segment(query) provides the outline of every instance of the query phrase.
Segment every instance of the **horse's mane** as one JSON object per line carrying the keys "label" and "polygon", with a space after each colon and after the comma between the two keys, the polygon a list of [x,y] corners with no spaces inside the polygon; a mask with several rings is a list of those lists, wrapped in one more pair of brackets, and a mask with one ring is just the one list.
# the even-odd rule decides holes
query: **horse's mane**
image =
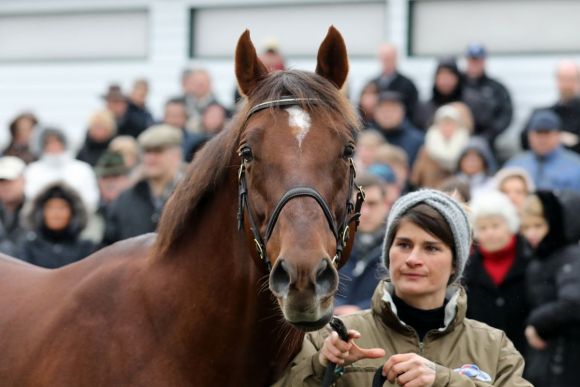
{"label": "horse's mane", "polygon": [[360,123],[358,116],[349,101],[337,88],[324,78],[310,72],[289,70],[271,73],[259,83],[228,127],[205,145],[198,153],[188,168],[185,178],[178,185],[174,193],[165,206],[157,231],[158,235],[154,255],[160,257],[166,256],[183,239],[203,204],[205,198],[216,190],[225,179],[232,167],[236,170],[240,166],[234,156],[245,120],[251,107],[259,103],[288,96],[299,98],[318,98],[315,106],[306,101],[301,103],[301,107],[310,109],[315,108],[340,116],[346,125],[335,130],[358,131]]}

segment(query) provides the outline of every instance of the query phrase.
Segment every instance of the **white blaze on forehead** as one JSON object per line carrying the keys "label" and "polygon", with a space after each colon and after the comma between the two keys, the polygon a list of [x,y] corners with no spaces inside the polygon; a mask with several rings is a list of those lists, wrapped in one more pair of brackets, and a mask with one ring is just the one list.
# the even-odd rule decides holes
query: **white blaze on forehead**
{"label": "white blaze on forehead", "polygon": [[302,109],[296,106],[293,106],[285,109],[289,115],[289,127],[295,128],[294,133],[298,141],[299,147],[300,147],[305,137],[309,131],[311,123],[310,115]]}

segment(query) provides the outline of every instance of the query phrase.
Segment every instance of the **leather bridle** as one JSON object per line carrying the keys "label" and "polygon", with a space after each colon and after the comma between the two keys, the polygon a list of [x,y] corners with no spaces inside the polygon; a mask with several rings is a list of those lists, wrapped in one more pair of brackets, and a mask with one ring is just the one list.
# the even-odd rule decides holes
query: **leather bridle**
{"label": "leather bridle", "polygon": [[[278,201],[267,224],[265,235],[261,235],[252,206],[248,199],[248,187],[246,179],[246,161],[240,152],[241,161],[238,175],[239,187],[239,202],[237,218],[239,231],[244,227],[244,212],[247,211],[250,226],[257,254],[268,272],[272,269],[266,251],[266,244],[271,236],[280,214],[286,204],[296,197],[312,197],[321,208],[336,241],[336,253],[331,262],[337,267],[342,263],[342,255],[349,238],[351,222],[355,223],[355,231],[359,223],[360,211],[364,198],[363,188],[355,184],[356,171],[353,160],[349,157],[349,190],[345,215],[340,224],[336,222],[330,208],[320,193],[312,187],[295,187],[286,192]],[[243,131],[250,117],[257,112],[268,108],[300,105],[304,103],[315,104],[320,101],[315,98],[305,98],[284,97],[280,99],[268,101],[253,106],[248,112],[242,126]],[[356,202],[353,203],[353,192],[357,190]]]}

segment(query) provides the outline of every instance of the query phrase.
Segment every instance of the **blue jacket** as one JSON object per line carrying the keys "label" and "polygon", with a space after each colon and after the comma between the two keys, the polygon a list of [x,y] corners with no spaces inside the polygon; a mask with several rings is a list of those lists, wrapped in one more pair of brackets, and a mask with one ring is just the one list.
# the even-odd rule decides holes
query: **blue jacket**
{"label": "blue jacket", "polygon": [[[380,231],[374,234],[370,234],[357,233],[355,239],[354,245],[349,261],[340,269],[340,279],[339,292],[335,299],[335,306],[348,305],[355,305],[362,309],[369,309],[371,304],[371,299],[380,278],[386,274],[386,269],[382,263],[382,246],[385,230],[382,226]],[[366,243],[362,242],[362,238],[372,238]]]}
{"label": "blue jacket", "polygon": [[562,147],[559,147],[551,153],[543,157],[537,155],[531,151],[526,152],[513,158],[507,162],[506,166],[511,167],[515,166],[524,168],[529,173],[538,189],[557,190],[571,189],[570,190],[580,191],[580,156]]}

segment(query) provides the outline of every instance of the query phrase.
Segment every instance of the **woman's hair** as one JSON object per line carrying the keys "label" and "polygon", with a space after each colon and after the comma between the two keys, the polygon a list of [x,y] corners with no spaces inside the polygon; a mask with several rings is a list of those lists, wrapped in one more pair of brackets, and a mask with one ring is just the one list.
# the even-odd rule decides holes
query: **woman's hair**
{"label": "woman's hair", "polygon": [[538,196],[534,194],[527,196],[522,209],[521,217],[525,216],[544,217],[544,212],[542,203]]}
{"label": "woman's hair", "polygon": [[514,178],[518,179],[524,184],[526,188],[528,193],[533,193],[536,187],[528,172],[524,169],[520,167],[506,167],[501,169],[495,174],[494,179],[495,184],[497,189],[502,190],[505,183],[507,181]]}
{"label": "woman's hair", "polygon": [[473,222],[476,222],[478,219],[493,216],[498,216],[504,219],[512,233],[516,234],[519,231],[520,221],[517,209],[506,195],[498,191],[491,191],[491,190],[475,198],[471,204],[471,214]]}
{"label": "woman's hair", "polygon": [[400,218],[399,218],[394,221],[393,226],[393,236],[396,236],[398,229],[403,221],[408,221],[414,224],[426,232],[440,240],[447,246],[450,248],[453,254],[453,263],[455,267],[455,247],[454,236],[450,227],[446,220],[438,211],[427,204],[421,203],[407,210]]}
{"label": "woman's hair", "polygon": [[89,128],[96,124],[101,124],[107,127],[111,136],[115,135],[117,131],[117,125],[115,121],[114,115],[110,112],[106,110],[95,111],[90,117],[89,120]]}
{"label": "woman's hair", "polygon": [[357,143],[359,145],[377,148],[386,142],[383,136],[377,131],[373,129],[368,129],[362,131],[358,134]]}

